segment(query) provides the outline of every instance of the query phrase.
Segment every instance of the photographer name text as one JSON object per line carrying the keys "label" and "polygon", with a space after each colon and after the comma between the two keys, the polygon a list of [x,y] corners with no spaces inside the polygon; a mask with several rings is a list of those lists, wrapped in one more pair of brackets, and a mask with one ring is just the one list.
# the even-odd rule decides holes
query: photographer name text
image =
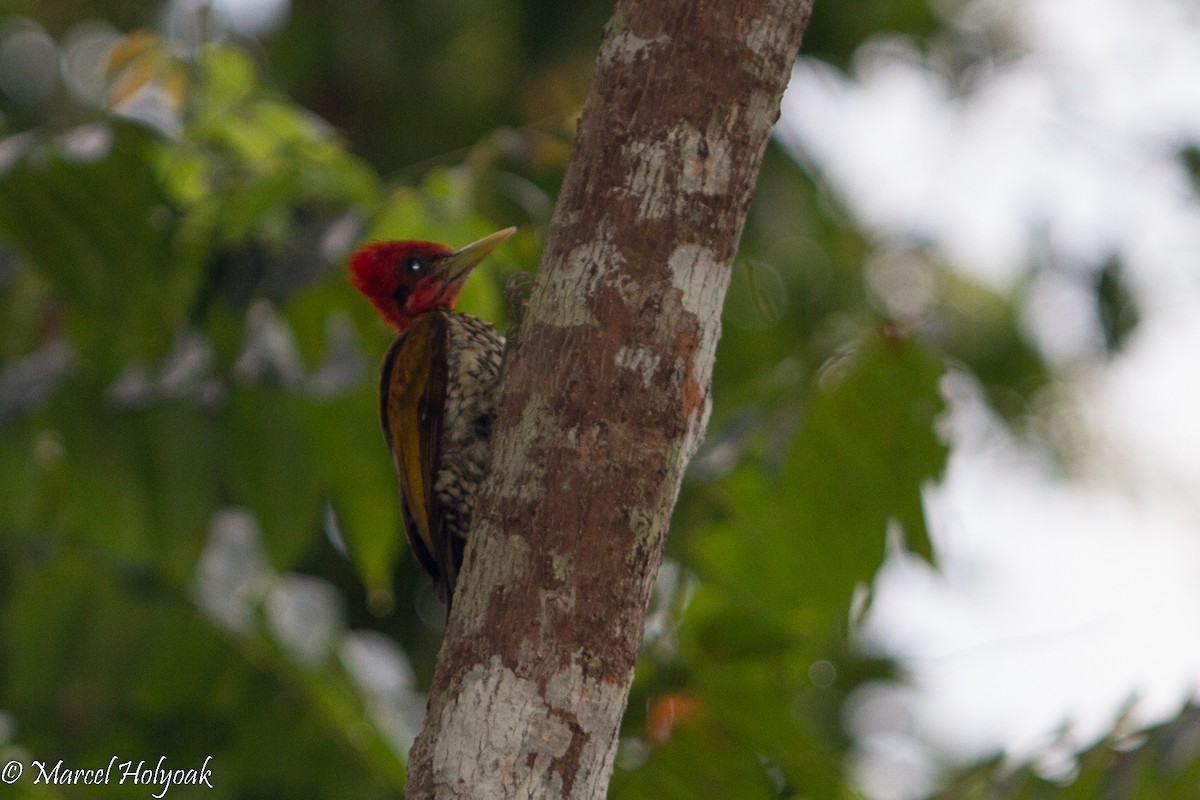
{"label": "photographer name text", "polygon": [[194,785],[212,788],[210,764],[213,756],[208,756],[198,768],[176,768],[168,766],[166,756],[160,757],[156,763],[130,760],[121,761],[119,756],[113,756],[106,766],[87,769],[71,768],[61,759],[53,763],[34,759],[28,762],[28,771],[23,761],[11,760],[0,771],[0,780],[8,784],[14,784],[24,775],[36,785],[126,785],[146,787],[154,799],[162,800],[172,786]]}

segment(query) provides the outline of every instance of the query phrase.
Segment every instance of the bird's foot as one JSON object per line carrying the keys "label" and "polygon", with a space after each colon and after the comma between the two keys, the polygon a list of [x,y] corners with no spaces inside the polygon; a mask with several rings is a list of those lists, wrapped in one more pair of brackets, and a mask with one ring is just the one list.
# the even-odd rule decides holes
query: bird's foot
{"label": "bird's foot", "polygon": [[524,319],[525,313],[528,306],[530,292],[534,283],[534,277],[532,273],[524,271],[520,271],[509,276],[505,283],[504,294],[507,309],[510,320],[509,331],[510,338],[518,331]]}

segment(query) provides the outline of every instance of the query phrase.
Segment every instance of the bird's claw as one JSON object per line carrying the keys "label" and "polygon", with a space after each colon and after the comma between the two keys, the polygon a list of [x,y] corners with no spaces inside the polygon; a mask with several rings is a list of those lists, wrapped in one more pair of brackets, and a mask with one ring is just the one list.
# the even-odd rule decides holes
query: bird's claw
{"label": "bird's claw", "polygon": [[532,273],[524,271],[519,271],[509,276],[505,283],[504,290],[505,301],[510,320],[510,337],[521,327],[528,304],[530,292],[534,283],[534,277]]}

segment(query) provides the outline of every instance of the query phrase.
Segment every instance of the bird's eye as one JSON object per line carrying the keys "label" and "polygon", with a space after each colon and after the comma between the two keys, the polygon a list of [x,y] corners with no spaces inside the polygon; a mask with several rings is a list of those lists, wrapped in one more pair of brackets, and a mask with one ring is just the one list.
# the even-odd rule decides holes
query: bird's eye
{"label": "bird's eye", "polygon": [[404,262],[404,268],[407,273],[415,275],[419,274],[425,270],[426,265],[423,259],[418,256],[409,256]]}

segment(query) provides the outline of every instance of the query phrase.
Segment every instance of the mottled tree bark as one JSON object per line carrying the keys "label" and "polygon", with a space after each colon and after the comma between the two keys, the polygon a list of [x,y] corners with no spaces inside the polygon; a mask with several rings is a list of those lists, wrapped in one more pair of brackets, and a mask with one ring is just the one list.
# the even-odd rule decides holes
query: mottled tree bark
{"label": "mottled tree bark", "polygon": [[410,757],[408,798],[599,798],[605,796],[647,607],[684,468],[703,435],[710,406],[710,379],[730,269],[765,147],[811,8],[811,0],[620,0],[608,25],[519,342],[510,355],[495,427],[490,474],[479,497],[467,554],[434,680],[427,719]]}

